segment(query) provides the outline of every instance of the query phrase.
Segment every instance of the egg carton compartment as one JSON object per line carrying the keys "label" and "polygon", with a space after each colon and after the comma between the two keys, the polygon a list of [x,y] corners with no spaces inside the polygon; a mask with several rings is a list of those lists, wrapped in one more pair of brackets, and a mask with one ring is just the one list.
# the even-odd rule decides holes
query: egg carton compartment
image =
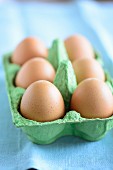
{"label": "egg carton compartment", "polygon": [[[11,57],[12,53],[5,54],[3,58],[3,62],[5,73],[6,80],[7,90],[12,116],[13,122],[16,126],[17,127],[22,129],[27,135],[30,140],[35,143],[40,144],[48,144],[53,142],[57,139],[62,136],[71,135],[77,136],[90,141],[95,141],[101,139],[112,127],[113,129],[113,116],[109,117],[110,118],[98,119],[100,118],[92,119],[87,119],[80,116],[80,114],[75,111],[69,111],[69,101],[70,103],[71,96],[77,86],[76,79],[71,63],[66,56],[65,50],[61,48],[63,48],[62,43],[58,40],[54,42],[54,44],[50,50],[51,50],[49,58],[49,60],[52,64],[54,62],[51,57],[52,52],[53,53],[57,53],[56,57],[56,61],[53,65],[57,71],[54,83],[60,91],[64,99],[65,104],[67,112],[64,117],[64,118],[49,122],[38,122],[24,118],[19,112],[19,106],[23,93],[24,95],[25,89],[19,87],[15,87],[14,81],[16,74],[19,70],[20,66],[17,65],[10,62]],[[113,81],[109,74],[107,72],[106,74],[106,82],[110,88],[113,94]],[[100,59],[99,55],[96,54],[96,58],[102,65],[103,63],[101,59]],[[61,58],[62,57],[61,53],[63,53],[65,57]],[[61,43],[61,45],[58,44]]]}

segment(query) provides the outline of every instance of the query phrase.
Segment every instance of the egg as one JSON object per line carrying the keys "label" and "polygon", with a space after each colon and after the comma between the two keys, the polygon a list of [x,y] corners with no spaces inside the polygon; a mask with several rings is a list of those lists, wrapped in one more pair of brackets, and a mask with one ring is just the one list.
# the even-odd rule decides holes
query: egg
{"label": "egg", "polygon": [[29,37],[27,38],[26,38],[18,44],[18,45],[14,51],[11,59],[12,62],[19,65],[22,65],[27,61],[32,58],[36,57],[40,57],[47,58],[48,53],[47,50],[47,49],[42,41],[33,37]]}
{"label": "egg", "polygon": [[88,78],[97,78],[103,81],[105,80],[105,75],[103,70],[101,66],[95,59],[91,58],[82,58],[77,60],[76,60],[72,63],[75,74],[76,75],[77,83],[79,83],[84,80]]}
{"label": "egg", "polygon": [[105,118],[110,117],[113,113],[113,97],[111,92],[109,88],[106,84],[106,83],[98,79],[94,78],[90,78],[81,82],[76,89],[73,94],[72,97],[70,106],[71,110],[74,110],[80,113],[82,117],[87,118]]}
{"label": "egg", "polygon": [[28,119],[34,120],[40,122],[46,122],[55,120],[61,118],[65,115],[65,107],[63,99],[61,94],[54,84],[45,80],[41,80],[33,83],[27,88],[22,98],[20,105],[20,112],[22,115],[24,117]]}
{"label": "egg", "polygon": [[16,76],[15,83],[15,85],[19,87],[26,88],[32,83],[38,80],[47,80],[51,82],[53,82],[55,75],[55,71],[52,65],[46,60],[42,58],[34,58],[30,60],[25,63],[20,69]]}
{"label": "egg", "polygon": [[84,36],[77,34],[75,35],[73,35],[69,37],[64,41],[67,52],[70,60],[73,61],[80,58],[93,58],[95,57],[93,48],[91,44],[88,39],[87,40]]}

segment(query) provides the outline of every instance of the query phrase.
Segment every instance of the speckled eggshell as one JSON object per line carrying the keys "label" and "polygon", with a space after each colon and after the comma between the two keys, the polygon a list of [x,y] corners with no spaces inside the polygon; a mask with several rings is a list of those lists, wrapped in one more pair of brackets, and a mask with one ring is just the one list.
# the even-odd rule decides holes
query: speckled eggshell
{"label": "speckled eggshell", "polygon": [[65,115],[65,107],[63,99],[61,94],[57,88],[51,83],[47,81],[44,80],[40,81],[42,80],[35,82],[30,85],[25,92],[22,98],[20,106],[20,112],[25,118],[33,120],[40,122],[46,122],[55,120],[61,118]]}
{"label": "speckled eggshell", "polygon": [[42,58],[34,58],[30,60],[25,63],[20,69],[16,76],[15,82],[16,86],[24,88],[26,88],[32,83],[38,80],[47,80],[51,82],[53,82],[55,75],[55,71],[52,65],[46,60]]}
{"label": "speckled eggshell", "polygon": [[46,47],[42,41],[33,37],[30,37],[26,38],[18,44],[16,48],[13,53],[11,60],[14,63],[20,65],[22,65],[27,61],[32,58],[36,57],[40,57],[47,58],[48,52],[47,53],[47,49]]}
{"label": "speckled eggshell", "polygon": [[73,35],[69,37],[64,41],[67,52],[70,60],[73,61],[77,59],[85,57],[83,58],[94,58],[94,51],[92,46],[88,39],[87,40],[84,36],[77,34],[75,35]]}
{"label": "speckled eggshell", "polygon": [[90,78],[97,78],[103,81],[105,81],[105,78],[104,71],[99,63],[95,59],[91,58],[82,58],[77,60],[76,60],[72,63],[74,70],[77,80],[77,83],[79,83],[85,79]]}
{"label": "speckled eggshell", "polygon": [[95,78],[90,78],[81,82],[75,90],[72,96],[71,103],[71,110],[74,110],[80,113],[81,116],[87,118],[105,118],[110,117],[113,113],[113,98],[112,93],[109,88],[106,84],[106,83],[102,81]]}

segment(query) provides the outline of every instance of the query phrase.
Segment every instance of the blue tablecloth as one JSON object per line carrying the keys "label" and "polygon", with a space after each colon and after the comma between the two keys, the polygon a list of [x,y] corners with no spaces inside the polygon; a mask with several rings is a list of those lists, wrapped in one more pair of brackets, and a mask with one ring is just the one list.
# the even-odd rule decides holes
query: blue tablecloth
{"label": "blue tablecloth", "polygon": [[[113,3],[104,3],[101,5],[93,1],[74,1],[69,3],[58,3],[60,4],[52,3],[41,3],[37,2],[31,3],[0,3],[0,55],[9,51],[12,51],[20,40],[26,36],[33,35],[41,38],[49,46],[54,38],[58,37],[63,39],[71,34],[76,33],[81,33],[88,37],[91,42],[96,49],[100,51],[103,57],[105,64],[112,76],[113,76],[113,7]],[[59,139],[55,142],[49,145],[37,145],[30,142],[22,131],[18,129],[13,125],[5,86],[4,75],[2,64],[2,57],[0,57],[0,170],[25,170],[32,167],[41,170],[100,170],[102,169],[109,170],[113,169],[113,129],[102,140],[95,142],[88,142],[76,137],[63,137]]]}

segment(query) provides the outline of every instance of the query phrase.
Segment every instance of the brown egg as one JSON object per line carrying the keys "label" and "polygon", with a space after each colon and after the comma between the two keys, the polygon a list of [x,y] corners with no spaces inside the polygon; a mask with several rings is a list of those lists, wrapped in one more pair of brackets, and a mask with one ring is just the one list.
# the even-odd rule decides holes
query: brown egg
{"label": "brown egg", "polygon": [[26,38],[21,42],[20,43],[16,48],[13,53],[12,58],[13,59],[11,59],[13,63],[20,65],[22,65],[27,61],[32,58],[36,57],[40,57],[47,58],[47,49],[41,40],[37,39],[33,37],[29,37],[27,38]]}
{"label": "brown egg", "polygon": [[33,83],[28,87],[23,96],[21,102],[20,107],[20,111],[22,115],[23,116],[28,119],[34,120],[40,122],[46,122],[55,120],[63,117],[65,113],[65,107],[63,99],[61,94],[54,84],[53,84],[49,82],[44,80],[40,80]]}
{"label": "brown egg", "polygon": [[111,92],[109,88],[106,84],[106,83],[98,79],[94,78],[90,78],[81,82],[78,86],[74,92],[72,96],[71,103],[71,110],[74,110],[80,113],[82,117],[89,118],[105,118],[110,117],[113,113],[113,97]]}
{"label": "brown egg", "polygon": [[42,58],[34,58],[28,61],[22,66],[17,74],[15,81],[16,86],[23,87],[21,88],[26,88],[32,83],[38,80],[47,80],[51,82],[53,82],[55,75],[55,71],[52,65],[46,60]]}
{"label": "brown egg", "polygon": [[93,48],[91,44],[84,36],[80,35],[73,35],[69,37],[64,41],[67,52],[70,60],[73,61],[80,58],[93,58],[95,57],[94,54]]}
{"label": "brown egg", "polygon": [[103,81],[105,80],[105,75],[103,70],[101,66],[95,59],[91,58],[82,58],[77,60],[76,60],[72,63],[74,70],[77,80],[77,83],[79,83],[85,79],[90,78],[97,78]]}

